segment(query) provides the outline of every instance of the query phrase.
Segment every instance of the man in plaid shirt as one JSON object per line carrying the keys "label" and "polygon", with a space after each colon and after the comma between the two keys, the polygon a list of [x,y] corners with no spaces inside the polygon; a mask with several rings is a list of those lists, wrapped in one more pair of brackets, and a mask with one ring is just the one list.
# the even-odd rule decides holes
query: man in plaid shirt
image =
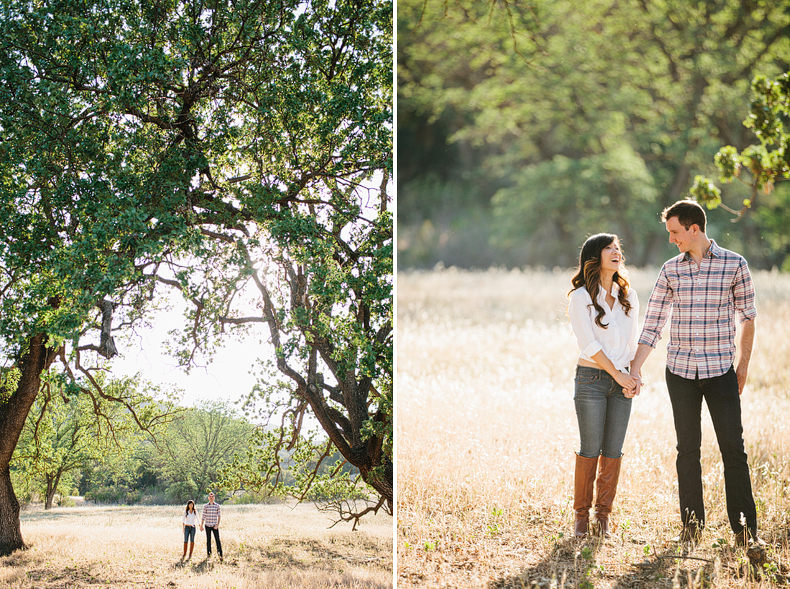
{"label": "man in plaid shirt", "polygon": [[[728,517],[738,545],[760,542],[757,536],[756,510],[742,433],[740,395],[743,391],[754,340],[756,311],[754,288],[746,260],[741,256],[719,246],[705,234],[706,215],[703,208],[696,201],[678,201],[663,211],[662,218],[670,235],[669,241],[679,247],[680,255],[667,261],[662,268],[647,305],[645,320],[635,357],[631,365],[631,374],[638,377],[643,363],[660,338],[667,320],[671,316],[670,339],[667,349],[666,381],[672,406],[677,440],[677,461],[679,499],[683,528],[679,540],[695,542],[705,522],[700,456],[701,440],[701,406],[704,398],[710,413],[723,461]],[[736,318],[741,324],[740,337],[736,348]],[[636,395],[642,389],[640,379]]]}
{"label": "man in plaid shirt", "polygon": [[209,491],[208,498],[209,502],[205,504],[202,511],[201,530],[205,529],[207,537],[207,553],[210,558],[212,551],[212,546],[211,535],[213,534],[216,541],[218,555],[222,562],[223,556],[219,533],[219,527],[221,515],[221,509],[219,504],[215,502],[215,494]]}

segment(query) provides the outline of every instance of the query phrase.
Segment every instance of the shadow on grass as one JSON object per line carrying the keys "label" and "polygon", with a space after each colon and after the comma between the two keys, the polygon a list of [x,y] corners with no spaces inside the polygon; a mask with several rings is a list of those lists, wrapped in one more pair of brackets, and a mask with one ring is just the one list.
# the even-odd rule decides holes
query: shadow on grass
{"label": "shadow on grass", "polygon": [[205,573],[214,569],[217,562],[207,557],[201,561],[192,563],[192,570],[200,574]]}
{"label": "shadow on grass", "polygon": [[515,575],[498,579],[489,583],[489,589],[505,589],[529,587],[575,587],[592,589],[593,585],[588,579],[595,565],[595,557],[602,545],[602,539],[595,537],[591,537],[581,540],[572,537],[556,542],[552,550],[540,562],[523,570]]}
{"label": "shadow on grass", "polygon": [[381,552],[376,550],[375,543],[367,542],[356,543],[347,551],[342,543],[334,545],[323,541],[304,539],[292,540],[285,538],[274,538],[269,545],[249,547],[243,550],[244,557],[251,562],[265,566],[283,566],[297,570],[306,570],[313,569],[318,565],[329,566],[339,562],[357,564],[364,563],[375,564],[380,562],[384,565],[391,561],[381,560],[375,556]]}
{"label": "shadow on grass", "polygon": [[[698,551],[692,546],[674,541],[665,541],[659,553],[653,553],[640,562],[599,563],[599,554],[605,546],[608,550],[615,539],[592,538],[581,541],[571,538],[557,543],[545,558],[535,565],[524,569],[515,575],[498,579],[488,584],[489,589],[521,589],[525,587],[544,587],[592,589],[603,584],[614,589],[626,589],[673,586],[687,588],[709,587],[711,580],[738,583],[751,582],[787,585],[790,580],[787,567],[777,563],[770,556],[772,549],[758,548],[745,549],[726,544]],[[787,548],[780,542],[774,549]]]}
{"label": "shadow on grass", "polygon": [[[589,537],[583,540],[572,538],[557,542],[545,558],[535,565],[524,569],[515,575],[498,579],[489,584],[489,589],[511,589],[527,587],[547,587],[592,589],[600,584],[601,579],[605,579],[605,584],[616,589],[631,589],[637,587],[664,586],[677,568],[677,563],[684,560],[695,561],[695,557],[689,556],[687,550],[679,550],[677,554],[654,556],[641,563],[618,563],[616,567],[598,562],[599,553],[605,548],[609,548],[612,542],[620,541],[612,538]],[[706,559],[700,559],[700,564],[691,567],[695,574],[701,565],[710,564],[710,571],[705,570],[703,576],[709,578],[714,565]],[[666,547],[671,550],[679,547],[671,543]],[[685,586],[686,574],[680,586]]]}
{"label": "shadow on grass", "polygon": [[34,552],[30,550],[31,546],[27,549],[16,551],[11,555],[0,559],[0,566],[6,566],[24,571],[25,582],[31,583],[33,587],[45,586],[66,587],[108,586],[119,579],[103,578],[99,575],[95,575],[91,570],[91,566],[69,566],[53,568],[47,557],[36,556]]}

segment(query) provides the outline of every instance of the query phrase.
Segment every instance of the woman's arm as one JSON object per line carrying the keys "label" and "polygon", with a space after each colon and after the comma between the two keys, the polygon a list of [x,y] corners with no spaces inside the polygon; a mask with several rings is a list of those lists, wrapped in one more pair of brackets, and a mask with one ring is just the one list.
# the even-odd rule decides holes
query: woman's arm
{"label": "woman's arm", "polygon": [[585,289],[580,288],[571,293],[568,310],[568,315],[570,320],[571,326],[582,354],[588,357],[594,357],[595,354],[602,350],[602,345],[597,340],[594,333],[588,305],[592,304],[591,298]]}
{"label": "woman's arm", "polygon": [[637,383],[636,379],[632,376],[619,371],[602,350],[592,356],[596,363],[603,369],[624,389],[624,393],[627,397],[632,396],[635,391]]}

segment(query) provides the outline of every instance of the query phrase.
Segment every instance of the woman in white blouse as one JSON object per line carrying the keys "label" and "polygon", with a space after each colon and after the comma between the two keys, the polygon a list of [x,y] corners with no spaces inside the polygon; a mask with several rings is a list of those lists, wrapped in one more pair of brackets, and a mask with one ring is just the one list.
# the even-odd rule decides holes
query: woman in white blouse
{"label": "woman in white blouse", "polygon": [[[182,524],[184,535],[184,551],[182,556],[182,560],[190,560],[193,552],[196,532],[196,527],[199,522],[198,515],[193,501],[189,500],[186,506],[184,515],[182,519]],[[189,545],[189,555],[187,558],[187,548]]]}
{"label": "woman in white blouse", "polygon": [[581,350],[576,370],[574,399],[580,434],[580,449],[576,456],[574,489],[575,537],[582,538],[587,535],[595,482],[595,532],[605,536],[609,530],[609,519],[619,477],[623,444],[630,416],[632,398],[636,391],[637,380],[629,374],[629,364],[633,360],[638,340],[638,301],[636,293],[630,286],[618,237],[611,234],[597,234],[588,238],[582,246],[577,272],[573,277],[568,312],[573,330]]}

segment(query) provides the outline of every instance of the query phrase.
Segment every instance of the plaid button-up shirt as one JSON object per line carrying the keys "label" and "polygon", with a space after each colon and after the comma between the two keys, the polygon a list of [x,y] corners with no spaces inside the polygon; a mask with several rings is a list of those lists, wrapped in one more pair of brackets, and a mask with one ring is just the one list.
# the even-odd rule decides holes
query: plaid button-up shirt
{"label": "plaid button-up shirt", "polygon": [[202,513],[202,517],[203,523],[207,526],[211,527],[215,527],[218,525],[220,517],[220,504],[216,503],[208,503],[204,505]]}
{"label": "plaid button-up shirt", "polygon": [[753,282],[746,261],[742,256],[720,247],[712,239],[710,248],[703,257],[699,269],[686,252],[667,261],[662,268],[647,305],[644,324],[639,343],[655,347],[662,334],[665,324],[671,313],[670,339],[667,350],[667,368],[674,374],[687,379],[717,377],[727,372],[733,364],[735,356],[736,311],[740,322],[754,319],[757,315]]}

